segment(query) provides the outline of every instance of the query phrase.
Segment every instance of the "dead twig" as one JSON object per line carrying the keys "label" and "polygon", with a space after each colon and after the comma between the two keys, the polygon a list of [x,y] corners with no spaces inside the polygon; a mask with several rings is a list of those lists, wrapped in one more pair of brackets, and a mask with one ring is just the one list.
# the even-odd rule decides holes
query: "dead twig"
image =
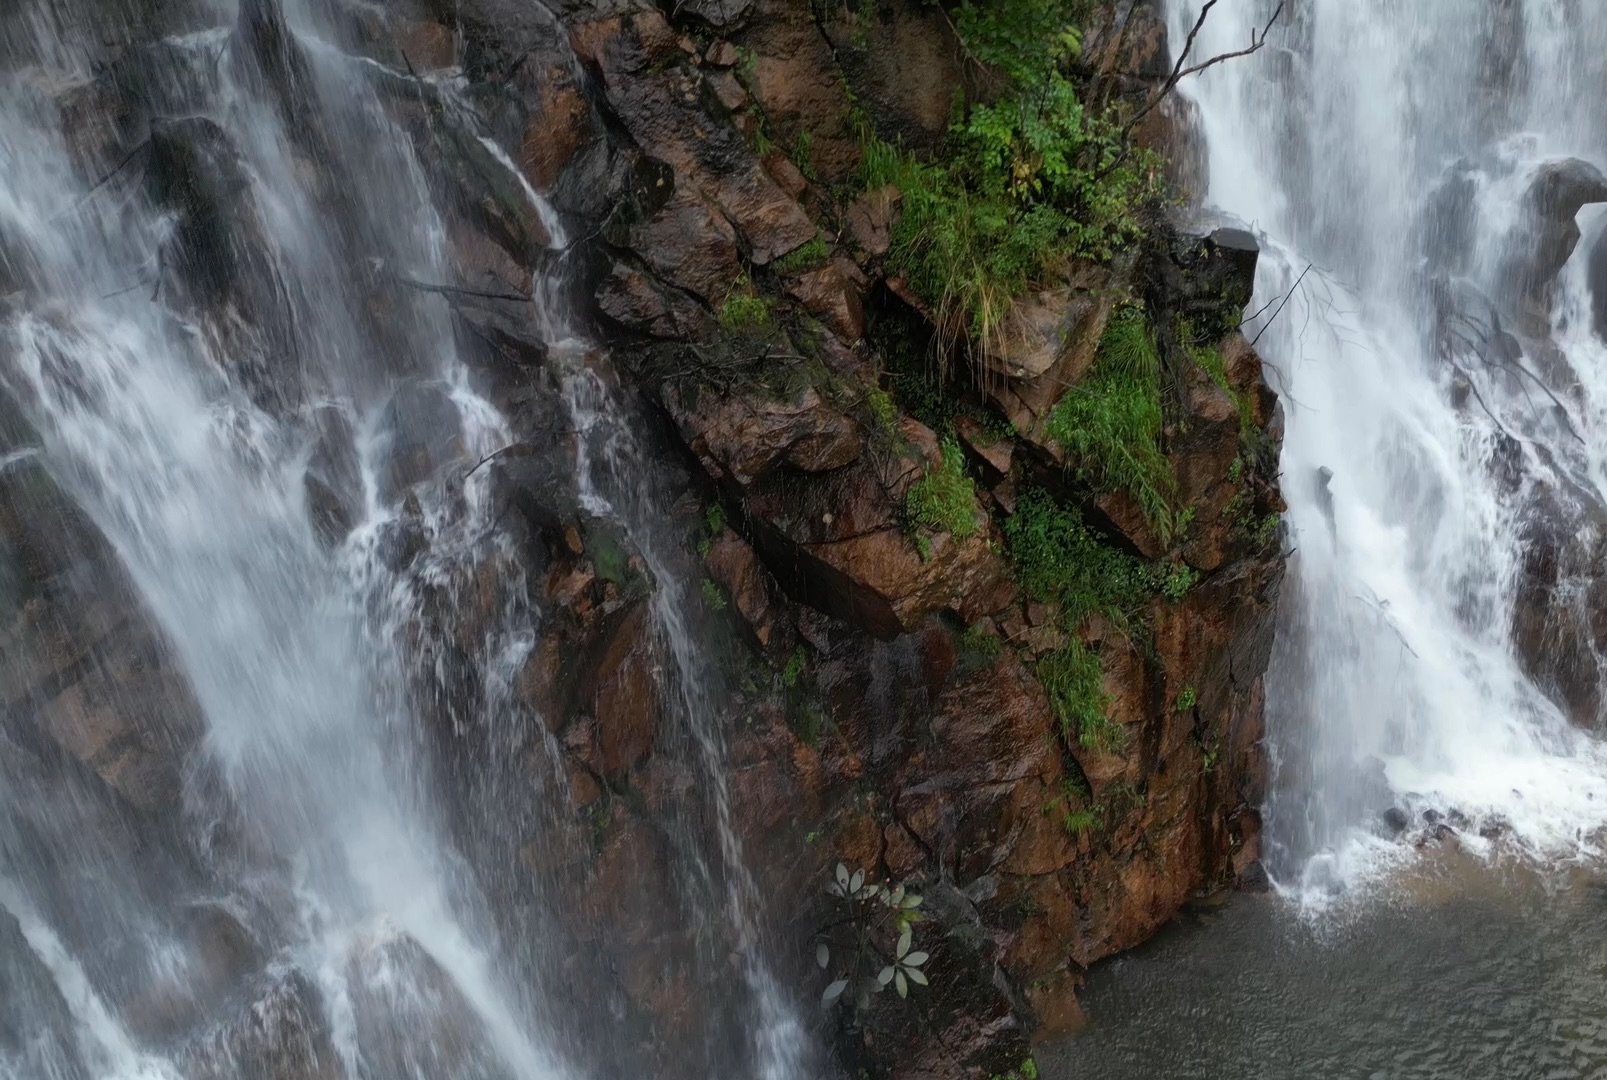
{"label": "dead twig", "polygon": [[1308,263],[1291,288],[1284,296],[1282,301],[1272,315],[1257,333],[1255,337],[1249,344],[1253,350],[1263,334],[1276,320],[1312,268],[1312,264]]}
{"label": "dead twig", "polygon": [[1252,29],[1250,45],[1243,49],[1217,55],[1194,65],[1187,64],[1196,40],[1211,10],[1215,7],[1217,0],[1207,0],[1186,39],[1171,73],[1161,87],[1141,109],[1129,120],[1122,133],[1124,141],[1147,115],[1160,105],[1182,79],[1228,60],[1252,55],[1265,45],[1269,32],[1280,17],[1285,5],[1282,0],[1259,33]]}

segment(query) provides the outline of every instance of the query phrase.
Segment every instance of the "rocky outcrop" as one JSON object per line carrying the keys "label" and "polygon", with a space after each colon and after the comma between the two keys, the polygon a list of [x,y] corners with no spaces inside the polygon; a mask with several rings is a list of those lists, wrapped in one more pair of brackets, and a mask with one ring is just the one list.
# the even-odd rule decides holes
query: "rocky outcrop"
{"label": "rocky outcrop", "polygon": [[1502,298],[1513,306],[1520,326],[1532,336],[1544,338],[1549,328],[1554,282],[1579,241],[1581,235],[1575,217],[1585,205],[1607,202],[1607,178],[1594,166],[1577,158],[1546,163],[1535,172],[1523,199],[1518,222],[1509,241],[1509,266],[1502,276],[1509,294]]}
{"label": "rocky outcrop", "polygon": [[[950,380],[894,367],[894,357],[922,356],[935,331],[924,305],[887,267],[901,193],[853,190],[859,140],[845,121],[853,101],[876,131],[928,149],[941,143],[955,90],[972,78],[946,19],[913,2],[824,12],[796,0],[653,7],[573,0],[545,27],[496,4],[441,5],[472,81],[513,68],[512,85],[485,87],[509,154],[567,213],[598,325],[623,383],[640,393],[655,437],[686,455],[656,493],[703,564],[698,635],[723,668],[731,807],[772,926],[795,928],[777,943],[785,979],[808,997],[821,884],[837,860],[923,891],[932,986],[917,1013],[885,994],[844,1033],[854,1066],[914,1077],[1007,1074],[1029,1054],[1028,1043],[1077,1024],[1076,994],[1087,966],[1144,940],[1193,898],[1233,886],[1259,859],[1264,672],[1283,562],[1276,544],[1278,404],[1237,324],[1252,284],[1257,251],[1245,233],[1162,239],[1109,265],[1072,264],[1058,283],[1013,302],[1000,347]],[[565,975],[621,1018],[617,1036],[645,1067],[669,1076],[697,1055],[679,1035],[724,1023],[698,994],[697,946],[676,897],[676,822],[693,783],[645,565],[623,536],[581,513],[558,481],[571,457],[561,418],[543,413],[539,349],[528,365],[497,368],[514,425],[531,446],[489,465],[515,526],[542,627],[512,690],[543,734],[526,767],[561,774],[560,791],[518,853],[552,906],[586,913],[556,948]],[[1144,308],[1162,347],[1166,418],[1160,441],[1185,527],[1162,531],[1122,492],[1090,489],[1044,431],[1045,418],[1094,365],[1119,294]],[[1150,589],[1127,623],[1067,617],[1016,583],[1008,522],[1026,493],[1081,515],[1098,544],[1175,583]],[[1041,674],[1070,648],[1095,658],[1108,740],[1087,740],[1069,724]],[[493,208],[461,215],[459,272],[520,287],[521,240],[497,226]],[[1131,39],[1091,37],[1093,57],[1121,87],[1140,88],[1164,52],[1159,23],[1142,20]],[[947,478],[940,526],[919,524],[911,509],[936,478]],[[474,724],[454,713],[438,727],[473,770]],[[948,411],[914,413],[902,389],[914,378]],[[487,567],[490,595],[501,595],[512,569]],[[530,898],[500,882],[507,917]],[[561,63],[560,25],[581,67]],[[907,51],[867,47],[870,39],[908,42]]]}
{"label": "rocky outcrop", "polygon": [[1538,484],[1524,512],[1523,551],[1513,609],[1513,642],[1522,668],[1572,722],[1588,730],[1599,730],[1603,716],[1603,675],[1601,657],[1607,646],[1607,581],[1600,570],[1607,555],[1607,511],[1589,491],[1581,487]]}

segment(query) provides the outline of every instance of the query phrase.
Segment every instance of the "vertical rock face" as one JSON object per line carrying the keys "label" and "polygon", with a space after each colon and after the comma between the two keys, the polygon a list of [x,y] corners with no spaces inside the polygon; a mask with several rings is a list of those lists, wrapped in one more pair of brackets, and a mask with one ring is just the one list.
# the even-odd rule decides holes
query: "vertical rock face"
{"label": "vertical rock face", "polygon": [[[679,6],[669,15],[641,4],[574,1],[561,14],[593,92],[583,108],[554,104],[571,77],[527,69],[515,129],[526,146],[578,147],[559,156],[527,155],[532,178],[562,195],[581,177],[622,197],[603,214],[583,213],[596,315],[618,358],[696,470],[666,501],[685,508],[683,535],[704,554],[703,612],[729,674],[733,806],[773,925],[793,928],[776,944],[803,997],[816,987],[811,928],[831,920],[817,898],[838,860],[878,881],[908,881],[927,897],[915,940],[931,955],[931,983],[918,1010],[880,994],[844,1042],[855,1065],[905,1076],[1009,1073],[1027,1056],[1029,1043],[1077,1024],[1076,993],[1087,965],[1142,942],[1192,898],[1234,885],[1259,859],[1265,671],[1284,559],[1276,543],[1278,408],[1253,348],[1235,330],[1255,277],[1255,241],[1230,229],[1203,240],[1164,236],[1119,266],[1074,266],[1060,286],[1016,300],[1005,342],[976,383],[931,381],[950,414],[911,416],[891,359],[932,336],[920,305],[885,267],[901,193],[852,190],[859,144],[842,123],[851,99],[877,131],[916,147],[938,147],[968,73],[952,30],[930,7],[883,2],[866,17],[789,0]],[[664,644],[642,636],[643,610],[631,589],[606,582],[601,555],[579,541],[551,564],[544,600],[555,614],[519,685],[564,746],[575,818],[594,838],[576,858],[598,890],[612,891],[631,860],[664,871],[654,814],[683,783],[645,665]],[[1123,289],[1139,297],[1154,321],[1170,383],[1163,446],[1188,523],[1163,536],[1125,495],[1084,488],[1043,426],[1068,387],[1088,376]],[[1009,517],[1029,490],[1078,508],[1102,545],[1181,576],[1174,596],[1153,589],[1125,626],[1096,617],[1068,627],[1058,604],[1023,591],[1014,574]],[[1097,659],[1103,712],[1120,737],[1090,741],[1069,726],[1039,674],[1073,642]],[[1162,26],[1146,18],[1129,38],[1093,35],[1094,60],[1140,88],[1165,72]],[[621,900],[596,913],[625,939],[674,953],[684,934],[672,909],[650,911]],[[921,528],[912,516],[918,485],[945,470],[949,455],[968,482],[948,528]],[[685,1016],[628,950],[609,989],[639,1017]],[[497,37],[480,29],[466,39],[465,68],[484,70]],[[1153,143],[1180,138],[1176,116],[1144,134]],[[1190,358],[1204,351],[1221,362],[1208,372]]]}

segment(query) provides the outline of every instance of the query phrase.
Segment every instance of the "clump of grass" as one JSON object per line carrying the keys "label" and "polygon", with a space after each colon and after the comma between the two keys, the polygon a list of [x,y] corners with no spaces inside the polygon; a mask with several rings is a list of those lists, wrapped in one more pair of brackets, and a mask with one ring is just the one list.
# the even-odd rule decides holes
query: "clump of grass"
{"label": "clump of grass", "polygon": [[1092,831],[1098,826],[1098,813],[1091,807],[1077,810],[1068,810],[1064,813],[1062,823],[1067,833],[1076,836]]}
{"label": "clump of grass", "polygon": [[791,655],[781,674],[781,680],[784,687],[790,690],[796,687],[805,670],[807,663],[807,656],[803,647],[799,646]]}
{"label": "clump of grass", "polygon": [[1178,711],[1186,712],[1195,708],[1198,703],[1198,695],[1194,687],[1188,686],[1181,691],[1176,701],[1176,707]]}
{"label": "clump of grass", "polygon": [[865,390],[864,401],[876,423],[878,429],[885,434],[892,435],[896,430],[898,409],[891,396],[879,386],[873,385]]}
{"label": "clump of grass", "polygon": [[1119,753],[1126,745],[1125,730],[1108,717],[1109,698],[1104,692],[1099,658],[1074,637],[1070,643],[1042,657],[1036,665],[1037,676],[1049,697],[1051,706],[1068,741],[1074,738],[1085,748],[1105,753]]}
{"label": "clump of grass", "polygon": [[790,252],[774,260],[773,265],[777,271],[784,275],[790,275],[813,269],[825,263],[830,258],[830,248],[824,237],[818,234],[813,239]]}
{"label": "clump of grass", "polygon": [[719,585],[713,580],[709,578],[703,578],[701,587],[704,598],[710,609],[714,611],[724,611],[729,603]]}
{"label": "clump of grass", "polygon": [[947,533],[958,539],[967,539],[979,531],[974,482],[965,472],[964,455],[958,443],[947,439],[942,445],[942,463],[910,487],[906,497],[906,512],[911,523],[916,526]]}
{"label": "clump of grass", "polygon": [[1164,539],[1170,539],[1176,526],[1172,503],[1177,485],[1173,470],[1160,445],[1163,424],[1159,356],[1152,331],[1141,309],[1131,305],[1116,314],[1102,337],[1095,360],[1085,377],[1059,401],[1046,423],[1045,433],[1067,452],[1079,477],[1097,490],[1127,492]]}
{"label": "clump of grass", "polygon": [[744,334],[763,332],[772,326],[771,304],[768,298],[751,291],[751,286],[738,285],[725,299],[718,313],[718,319],[722,328],[731,333]]}
{"label": "clump of grass", "polygon": [[814,163],[811,133],[806,129],[800,129],[797,135],[791,159],[805,179],[811,183],[819,183],[819,177],[814,167]]}
{"label": "clump of grass", "polygon": [[961,648],[967,660],[975,667],[987,666],[997,659],[1002,652],[1004,643],[999,634],[979,622],[968,627],[961,637]]}

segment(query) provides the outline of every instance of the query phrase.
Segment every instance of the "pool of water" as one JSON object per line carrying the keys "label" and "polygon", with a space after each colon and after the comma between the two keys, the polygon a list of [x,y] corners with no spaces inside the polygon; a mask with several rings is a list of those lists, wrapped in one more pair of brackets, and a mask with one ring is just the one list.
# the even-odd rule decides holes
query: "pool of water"
{"label": "pool of water", "polygon": [[1464,855],[1454,855],[1402,877],[1383,893],[1316,916],[1274,896],[1238,896],[1220,910],[1186,917],[1145,947],[1096,969],[1083,997],[1089,1022],[1085,1033],[1039,1051],[1044,1080],[1575,1080],[1607,1076],[1607,868],[1574,868],[1542,875],[1522,867],[1485,864]]}

